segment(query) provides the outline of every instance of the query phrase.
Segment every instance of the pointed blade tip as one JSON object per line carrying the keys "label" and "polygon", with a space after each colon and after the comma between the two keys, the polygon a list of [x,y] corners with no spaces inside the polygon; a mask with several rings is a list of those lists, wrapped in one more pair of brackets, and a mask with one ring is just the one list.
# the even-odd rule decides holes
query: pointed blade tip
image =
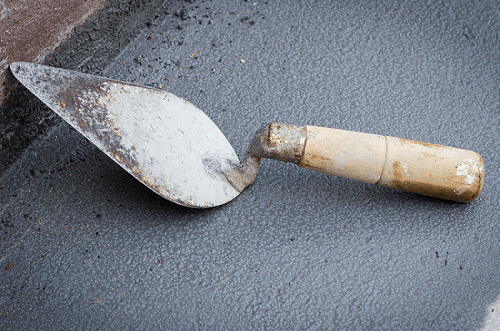
{"label": "pointed blade tip", "polygon": [[16,61],[18,62],[11,62],[9,66],[11,70],[13,73],[17,73],[18,70],[24,68],[22,67],[27,67],[28,65],[32,65],[32,63],[25,62],[21,61]]}
{"label": "pointed blade tip", "polygon": [[27,85],[25,80],[31,76],[32,76],[32,72],[30,75],[29,72],[33,70],[35,66],[35,64],[27,62],[17,61],[19,62],[16,62],[10,63],[9,67],[12,73],[16,79],[20,81],[23,85]]}

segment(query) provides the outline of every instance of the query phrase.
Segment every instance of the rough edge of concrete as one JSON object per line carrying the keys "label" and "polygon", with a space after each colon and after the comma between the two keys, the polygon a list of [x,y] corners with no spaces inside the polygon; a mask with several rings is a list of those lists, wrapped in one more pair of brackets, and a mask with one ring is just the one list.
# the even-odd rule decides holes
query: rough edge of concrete
{"label": "rough edge of concrete", "polygon": [[[42,49],[36,58],[31,61],[35,63],[42,63],[68,38],[74,33],[76,27],[81,26],[86,21],[93,16],[107,4],[110,0],[105,0],[97,6],[93,7],[72,25],[59,32],[59,34],[55,41],[46,47]],[[0,106],[3,106],[5,101],[11,97],[11,94],[19,89],[18,83],[12,76],[8,68],[11,61],[4,59],[0,64]]]}

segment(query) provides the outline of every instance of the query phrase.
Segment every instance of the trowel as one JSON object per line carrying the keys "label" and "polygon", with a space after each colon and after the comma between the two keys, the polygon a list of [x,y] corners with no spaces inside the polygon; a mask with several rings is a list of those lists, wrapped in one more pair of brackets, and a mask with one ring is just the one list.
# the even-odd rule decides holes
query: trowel
{"label": "trowel", "polygon": [[9,65],[15,77],[50,108],[138,180],[162,197],[181,205],[193,208],[206,208],[222,205],[234,199],[255,180],[261,158],[270,158],[297,164],[301,167],[333,175],[413,193],[461,202],[472,202],[481,192],[484,181],[484,166],[482,158],[477,152],[380,135],[313,126],[298,126],[274,123],[268,124],[254,135],[244,159],[240,162],[234,150],[218,127],[199,109],[187,101],[164,91],[77,72],[30,63],[17,62]]}

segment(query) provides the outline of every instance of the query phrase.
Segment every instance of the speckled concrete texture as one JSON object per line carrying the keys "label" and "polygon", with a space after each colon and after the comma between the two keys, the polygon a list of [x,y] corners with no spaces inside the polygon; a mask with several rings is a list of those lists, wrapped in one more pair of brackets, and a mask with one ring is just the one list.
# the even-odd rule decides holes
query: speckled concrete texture
{"label": "speckled concrete texture", "polygon": [[484,157],[487,178],[480,198],[467,205],[400,192],[308,171],[293,165],[264,159],[255,183],[228,205],[206,210],[192,210],[170,203],[149,191],[65,123],[57,126],[35,142],[0,179],[2,236],[0,282],[0,329],[70,329],[305,330],[492,330],[498,327],[500,291],[499,161],[500,5],[494,1],[405,2],[379,1],[298,1],[239,2],[221,1],[167,2],[149,26],[102,73],[109,77],[164,89],[193,102],[211,117],[242,157],[252,133],[269,121],[300,125],[309,124],[388,135],[475,150]]}

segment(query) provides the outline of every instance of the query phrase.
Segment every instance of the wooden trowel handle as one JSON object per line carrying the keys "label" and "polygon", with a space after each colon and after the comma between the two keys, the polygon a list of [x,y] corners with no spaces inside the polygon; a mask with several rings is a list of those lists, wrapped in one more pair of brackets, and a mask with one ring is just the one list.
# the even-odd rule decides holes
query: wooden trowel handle
{"label": "wooden trowel handle", "polygon": [[335,129],[311,126],[299,127],[270,123],[269,128],[270,149],[277,148],[280,142],[285,142],[288,130],[300,130],[302,137],[295,141],[299,144],[301,156],[297,155],[298,149],[293,150],[296,156],[295,160],[288,160],[278,157],[272,157],[296,163],[300,166],[309,169],[359,181],[419,194],[461,202],[469,202],[475,199],[480,194],[484,181],[484,166],[482,158],[478,153],[471,151],[438,145],[425,143],[403,139]]}

